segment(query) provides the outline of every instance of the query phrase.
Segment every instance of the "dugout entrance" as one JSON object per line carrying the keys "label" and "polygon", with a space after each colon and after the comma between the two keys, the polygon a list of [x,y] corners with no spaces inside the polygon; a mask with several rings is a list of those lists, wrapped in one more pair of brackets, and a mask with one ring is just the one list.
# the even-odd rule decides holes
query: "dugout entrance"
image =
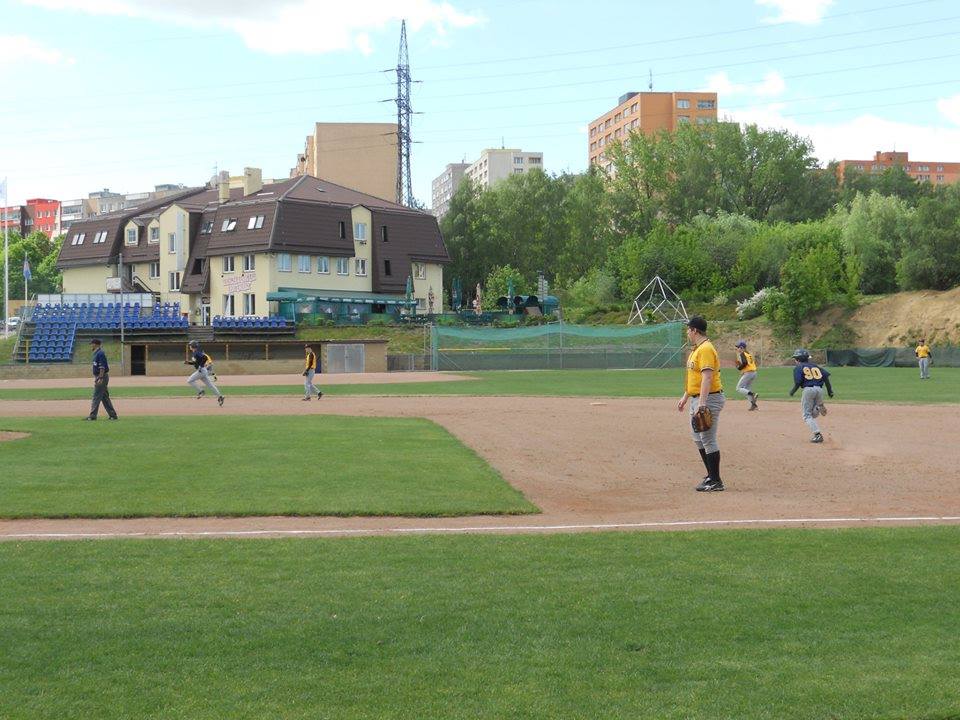
{"label": "dugout entrance", "polygon": [[458,328],[437,325],[431,328],[431,366],[433,370],[606,369],[665,368],[683,366],[684,326],[682,322],[634,327],[581,326],[561,323],[519,328]]}

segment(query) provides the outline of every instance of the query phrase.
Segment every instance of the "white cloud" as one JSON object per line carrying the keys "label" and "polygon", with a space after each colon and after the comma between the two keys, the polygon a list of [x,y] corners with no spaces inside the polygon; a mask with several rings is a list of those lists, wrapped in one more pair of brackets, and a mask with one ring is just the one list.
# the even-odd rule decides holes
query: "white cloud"
{"label": "white cloud", "polygon": [[249,48],[272,54],[298,53],[311,54],[355,50],[367,55],[373,52],[370,32],[392,30],[394,34],[401,19],[406,19],[411,33],[428,27],[436,37],[444,37],[449,30],[474,26],[482,22],[479,16],[459,11],[444,0],[356,0],[346,3],[336,3],[329,0],[277,0],[271,3],[260,0],[168,0],[160,3],[155,0],[20,0],[25,4],[58,11],[71,10],[97,15],[112,15],[146,19],[195,27],[219,27],[237,33]]}
{"label": "white cloud", "polygon": [[960,94],[951,97],[940,99],[937,103],[937,107],[940,113],[956,125],[960,125]]}
{"label": "white cloud", "polygon": [[813,142],[816,155],[824,165],[831,160],[854,159],[871,159],[876,151],[898,150],[908,152],[912,160],[941,161],[956,161],[954,148],[960,147],[960,128],[940,127],[893,121],[867,114],[838,123],[818,122],[809,123],[802,117],[791,117],[783,102],[769,105],[730,111],[727,118],[743,123],[754,123],[763,128],[781,128],[802,137],[807,137]]}
{"label": "white cloud", "polygon": [[776,16],[764,18],[763,22],[771,24],[790,23],[795,23],[811,25],[817,24],[821,21],[826,10],[833,4],[833,0],[755,0],[758,5],[774,8],[780,13]]}
{"label": "white cloud", "polygon": [[74,64],[74,59],[66,56],[59,50],[47,47],[38,41],[26,36],[20,36],[0,35],[0,68],[21,63],[39,63],[51,65]]}
{"label": "white cloud", "polygon": [[707,77],[706,91],[716,92],[720,99],[738,95],[748,95],[766,98],[778,96],[784,92],[786,85],[782,75],[776,71],[767,71],[762,81],[754,83],[736,83],[725,72],[721,71]]}

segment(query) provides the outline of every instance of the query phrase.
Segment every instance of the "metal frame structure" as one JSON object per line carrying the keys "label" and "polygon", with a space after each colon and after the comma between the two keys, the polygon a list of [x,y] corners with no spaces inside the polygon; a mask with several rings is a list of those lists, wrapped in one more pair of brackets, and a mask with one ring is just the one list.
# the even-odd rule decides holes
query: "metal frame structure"
{"label": "metal frame structure", "polygon": [[[634,299],[632,311],[627,324],[630,325],[639,320],[640,324],[647,324],[648,320],[645,314],[652,314],[654,323],[665,322],[685,321],[689,319],[686,309],[681,299],[660,276],[656,275]],[[641,298],[646,298],[642,306],[640,304]]]}
{"label": "metal frame structure", "polygon": [[398,152],[397,161],[396,202],[407,207],[414,207],[415,203],[412,190],[411,163],[411,119],[413,112],[411,98],[411,81],[405,20],[402,20],[398,63],[396,68],[397,82],[397,144]]}

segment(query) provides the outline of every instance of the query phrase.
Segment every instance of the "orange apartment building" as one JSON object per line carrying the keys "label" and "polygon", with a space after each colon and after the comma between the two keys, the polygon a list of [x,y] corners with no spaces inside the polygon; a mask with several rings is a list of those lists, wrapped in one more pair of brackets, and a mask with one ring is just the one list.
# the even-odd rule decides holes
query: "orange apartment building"
{"label": "orange apartment building", "polygon": [[589,124],[588,155],[590,164],[605,167],[610,164],[605,151],[607,144],[624,140],[632,130],[650,134],[659,130],[675,131],[679,125],[686,123],[707,124],[717,122],[717,93],[708,92],[628,92],[619,98],[618,105]]}
{"label": "orange apartment building", "polygon": [[926,161],[910,161],[907,152],[885,152],[877,151],[872,160],[840,160],[838,168],[839,179],[842,180],[848,168],[865,173],[878,173],[890,167],[901,166],[909,176],[919,181],[926,181],[935,185],[950,184],[960,180],[960,162]]}

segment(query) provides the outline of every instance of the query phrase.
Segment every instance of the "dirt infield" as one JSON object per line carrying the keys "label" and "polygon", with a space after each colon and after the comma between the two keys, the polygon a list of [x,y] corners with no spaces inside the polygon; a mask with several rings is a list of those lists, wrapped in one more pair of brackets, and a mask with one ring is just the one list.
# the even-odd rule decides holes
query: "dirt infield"
{"label": "dirt infield", "polygon": [[[386,518],[232,518],[0,521],[0,537],[151,535],[340,535],[415,532],[586,530],[613,528],[662,529],[719,526],[843,525],[960,521],[960,493],[955,482],[960,449],[946,442],[936,428],[950,426],[953,408],[932,406],[870,406],[870,424],[865,423],[864,405],[833,405],[823,423],[826,443],[812,446],[797,403],[765,402],[760,412],[748,413],[744,402],[730,401],[719,420],[726,493],[703,494],[692,491],[704,470],[689,436],[686,416],[677,413],[674,399],[467,398],[459,397],[338,397],[307,404],[294,397],[231,397],[222,410],[211,401],[191,399],[121,399],[117,404],[122,421],[134,422],[137,415],[255,414],[260,415],[332,414],[371,416],[426,417],[440,424],[481,455],[544,512],[531,516],[414,519]],[[0,416],[83,416],[88,403],[79,401],[0,401]]]}

